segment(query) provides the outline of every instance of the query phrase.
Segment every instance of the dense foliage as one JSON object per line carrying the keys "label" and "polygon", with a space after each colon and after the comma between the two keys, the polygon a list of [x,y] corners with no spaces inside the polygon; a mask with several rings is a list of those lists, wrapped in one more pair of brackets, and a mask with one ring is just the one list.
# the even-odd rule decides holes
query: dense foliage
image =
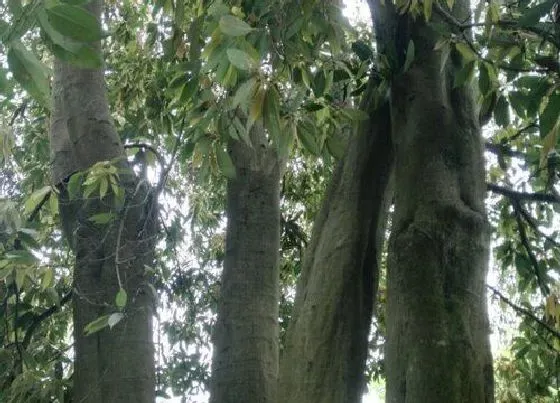
{"label": "dense foliage", "polygon": [[[247,130],[262,117],[270,140],[289,161],[282,185],[281,329],[289,320],[294,287],[313,220],[333,168],[342,153],[348,128],[364,117],[356,107],[368,73],[374,70],[380,95],[387,91],[389,81],[397,77],[395,60],[385,59],[375,65],[370,31],[350,24],[342,15],[342,4],[311,0],[106,2],[101,33],[91,15],[79,7],[82,1],[38,1],[0,0],[0,249],[0,401],[65,401],[71,392],[72,362],[71,317],[68,302],[72,291],[71,252],[62,240],[55,187],[49,176],[48,130],[52,55],[87,68],[101,65],[87,43],[104,37],[106,75],[114,123],[139,174],[143,172],[162,194],[157,266],[151,268],[159,300],[157,324],[158,389],[161,395],[195,395],[206,389],[209,373],[209,341],[219,289],[219,274],[224,255],[224,178],[235,174],[225,146],[229,137],[250,143]],[[397,0],[399,9],[433,21],[446,37],[433,50],[462,60],[463,69],[455,78],[454,86],[471,85],[477,87],[486,136],[489,196],[487,204],[494,235],[494,253],[490,302],[497,352],[495,366],[499,401],[557,401],[560,395],[560,219],[560,147],[560,33],[556,1],[481,1],[474,5],[472,21],[457,21],[446,11],[454,2]],[[384,295],[382,286],[368,370],[373,379],[383,378]],[[110,163],[87,171],[84,194],[119,193]],[[414,61],[415,46],[409,43],[404,68]],[[103,321],[88,330],[111,324]],[[100,222],[112,217],[91,217]]]}

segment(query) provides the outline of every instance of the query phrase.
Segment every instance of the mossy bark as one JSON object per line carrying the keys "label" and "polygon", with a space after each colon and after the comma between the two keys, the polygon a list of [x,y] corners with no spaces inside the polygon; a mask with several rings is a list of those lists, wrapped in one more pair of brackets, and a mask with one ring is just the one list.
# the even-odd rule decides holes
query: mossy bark
{"label": "mossy bark", "polygon": [[[488,262],[489,230],[484,207],[485,189],[482,141],[474,100],[469,83],[456,87],[453,80],[461,67],[460,56],[453,54],[447,60],[434,48],[440,36],[433,28],[437,14],[427,23],[422,16],[414,19],[408,15],[399,15],[388,5],[374,4],[378,11],[376,24],[380,51],[397,56],[398,64],[410,40],[415,44],[415,59],[407,71],[400,70],[393,79],[391,91],[392,134],[395,151],[395,205],[388,255],[387,343],[386,347],[387,403],[445,402],[458,403],[493,401],[492,362],[489,345],[489,328],[486,304],[485,282]],[[457,1],[452,11],[459,20],[465,20],[470,10],[468,0]]]}
{"label": "mossy bark", "polygon": [[372,77],[361,108],[369,114],[369,119],[361,124],[351,137],[344,157],[336,171],[315,224],[311,243],[305,255],[301,277],[298,283],[294,311],[286,336],[286,342],[281,359],[278,403],[360,403],[365,386],[364,368],[367,356],[369,330],[378,286],[380,253],[383,242],[386,214],[390,199],[389,187],[392,163],[392,148],[390,140],[389,106],[386,102],[375,108],[375,85]]}

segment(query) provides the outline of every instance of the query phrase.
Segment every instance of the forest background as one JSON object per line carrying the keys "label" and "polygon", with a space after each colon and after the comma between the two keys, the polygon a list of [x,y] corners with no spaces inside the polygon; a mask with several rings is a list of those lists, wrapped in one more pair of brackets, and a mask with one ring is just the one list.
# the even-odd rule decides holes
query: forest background
{"label": "forest background", "polygon": [[[344,18],[342,3],[270,1],[260,8],[251,2],[107,1],[102,7],[102,31],[91,16],[80,11],[81,1],[5,1],[0,2],[0,121],[1,165],[0,178],[0,257],[1,303],[0,401],[63,401],[75,391],[73,326],[115,340],[138,302],[118,276],[120,263],[117,257],[107,307],[78,321],[71,306],[74,258],[79,255],[62,215],[65,201],[58,186],[67,179],[69,196],[128,204],[126,195],[153,197],[159,216],[153,228],[148,223],[143,248],[155,252],[140,263],[149,282],[145,292],[155,304],[156,394],[162,398],[181,396],[195,402],[209,390],[212,330],[216,321],[225,251],[227,182],[235,179],[239,168],[226,146],[230,141],[254,145],[252,126],[261,124],[286,165],[280,186],[279,340],[284,345],[305,253],[312,239],[312,227],[338,161],[344,159],[348,138],[371,118],[360,105],[374,76],[377,94],[386,95],[391,83],[423,57],[414,41],[407,41],[401,67],[382,57],[374,44],[370,10],[362,3],[359,18]],[[486,206],[492,234],[488,303],[491,321],[497,401],[555,402],[560,400],[559,207],[560,81],[558,7],[554,1],[475,2],[467,20],[458,20],[449,12],[454,2],[397,2],[396,6],[432,23],[440,38],[431,50],[446,59],[461,61],[453,76],[453,88],[473,87],[484,130],[487,196]],[[57,111],[53,67],[55,58],[82,68],[100,68],[105,62],[110,116],[135,177],[131,192],[126,193],[127,175],[120,170],[119,153],[93,161],[77,161],[78,171],[57,165],[51,122]],[[385,242],[364,374],[371,388],[379,390],[386,376],[386,246]],[[83,218],[97,228],[116,227],[110,236],[118,246],[129,222],[113,211],[100,209]],[[102,56],[87,45],[103,38]],[[138,215],[149,223],[152,211],[143,209]]]}

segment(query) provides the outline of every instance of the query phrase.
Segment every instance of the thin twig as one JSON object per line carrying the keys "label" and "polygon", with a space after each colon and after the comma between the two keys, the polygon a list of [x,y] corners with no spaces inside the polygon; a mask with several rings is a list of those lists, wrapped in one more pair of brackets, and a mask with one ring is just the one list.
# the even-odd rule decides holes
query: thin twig
{"label": "thin twig", "polygon": [[540,319],[530,311],[527,309],[518,305],[513,302],[499,291],[495,288],[489,285],[486,286],[498,297],[504,302],[516,311],[526,316],[540,325],[546,329],[550,333],[557,338],[560,339],[560,332],[554,328],[544,321]]}
{"label": "thin twig", "polygon": [[528,155],[520,151],[513,150],[509,147],[503,144],[497,144],[489,142],[485,142],[485,148],[486,150],[495,154],[509,156],[509,157],[526,158]]}
{"label": "thin twig", "polygon": [[147,143],[130,143],[123,146],[125,149],[136,148],[141,148],[148,150],[153,153],[158,161],[158,163],[162,168],[162,170],[165,166],[165,160],[163,157],[154,146]]}
{"label": "thin twig", "polygon": [[27,348],[31,341],[33,334],[42,322],[57,312],[71,299],[72,295],[72,291],[67,292],[61,299],[59,304],[52,306],[39,315],[35,317],[26,332],[23,340],[21,344],[22,344],[23,350]]}
{"label": "thin twig", "polygon": [[541,275],[537,259],[532,249],[527,236],[526,229],[522,221],[521,212],[520,213],[521,205],[518,200],[512,200],[512,205],[515,211],[515,216],[518,227],[521,242],[525,249],[528,255],[530,261],[533,267],[536,279],[540,289],[543,295],[549,295],[550,291],[549,287],[545,282]]}

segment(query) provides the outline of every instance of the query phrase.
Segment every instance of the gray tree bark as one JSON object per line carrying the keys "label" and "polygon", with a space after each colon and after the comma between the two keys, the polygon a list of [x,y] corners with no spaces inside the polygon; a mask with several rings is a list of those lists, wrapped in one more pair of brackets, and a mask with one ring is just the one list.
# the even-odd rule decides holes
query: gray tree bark
{"label": "gray tree bark", "polygon": [[218,309],[218,317],[214,332],[214,349],[212,366],[211,403],[238,403],[242,402],[267,403],[276,402],[278,367],[278,332],[280,217],[279,207],[280,183],[283,163],[268,143],[262,125],[258,121],[251,132],[252,148],[239,141],[231,140],[228,149],[236,170],[236,178],[228,180],[227,195],[227,218],[226,249]]}
{"label": "gray tree bark", "polygon": [[[53,109],[50,134],[52,158],[52,178],[60,191],[59,200],[61,221],[75,253],[73,307],[75,349],[73,402],[154,402],[155,396],[154,355],[152,336],[153,295],[146,285],[145,265],[151,265],[153,258],[156,208],[155,198],[146,182],[136,178],[127,164],[123,149],[110,117],[102,69],[80,69],[56,59],[53,86]],[[71,175],[98,162],[111,160],[119,157],[118,165],[126,171],[119,176],[126,195],[124,205],[117,211],[110,195],[101,200],[95,193],[88,199],[69,199],[66,184]],[[116,311],[115,298],[121,284],[129,296],[124,319],[112,329],[107,328],[88,336],[84,335],[84,327],[99,317]],[[118,217],[109,225],[95,225],[89,219],[93,214],[112,212]],[[94,0],[86,7],[99,18],[102,1]],[[92,45],[100,53],[100,43]],[[117,271],[121,279],[120,286],[117,277]]]}
{"label": "gray tree bark", "polygon": [[360,402],[365,388],[364,370],[368,348],[368,337],[378,285],[380,256],[383,243],[387,209],[390,202],[390,181],[392,162],[389,106],[385,99],[377,109],[374,101],[375,85],[372,77],[361,108],[371,117],[361,124],[351,137],[345,156],[337,169],[314,226],[312,241],[306,253],[301,276],[298,283],[294,311],[288,330],[281,360],[278,402],[335,403]]}
{"label": "gray tree bark", "polygon": [[[437,15],[427,24],[421,16],[413,20],[409,15],[399,16],[386,1],[384,6],[375,4],[377,38],[380,51],[397,56],[401,64],[409,39],[414,42],[416,56],[409,70],[394,77],[391,90],[392,133],[395,150],[395,208],[389,245],[388,278],[386,368],[387,374],[387,403],[446,402],[450,403],[493,402],[492,360],[489,345],[489,330],[485,289],[489,243],[489,232],[484,205],[485,192],[483,151],[478,116],[469,84],[454,89],[454,78],[462,65],[457,54],[446,60],[433,48],[440,36],[433,28]],[[468,0],[457,0],[453,12],[459,21],[467,20],[470,9]]]}

